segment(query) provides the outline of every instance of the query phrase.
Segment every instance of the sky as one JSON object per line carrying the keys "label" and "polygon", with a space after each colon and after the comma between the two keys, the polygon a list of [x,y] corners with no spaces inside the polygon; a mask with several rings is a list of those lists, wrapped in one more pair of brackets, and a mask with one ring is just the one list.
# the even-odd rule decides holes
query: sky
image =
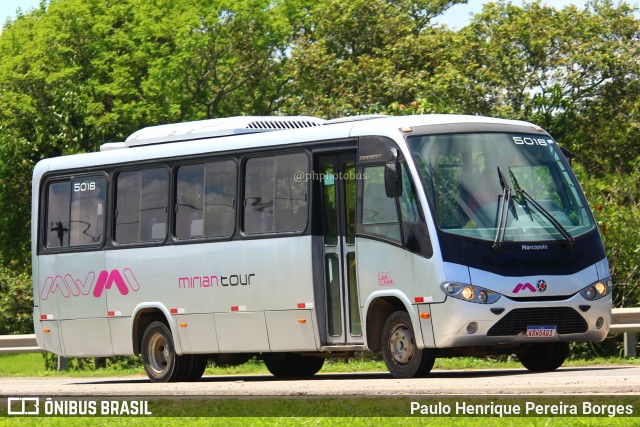
{"label": "sky", "polygon": [[24,12],[38,7],[40,3],[40,0],[0,0],[0,26],[5,22],[7,18],[14,18],[16,15],[16,10],[19,8]]}
{"label": "sky", "polygon": [[[454,29],[460,29],[468,23],[472,14],[481,11],[483,4],[491,0],[469,0],[466,5],[457,5],[452,7],[442,16],[437,18],[437,22],[445,24]],[[39,6],[41,0],[0,0],[0,26],[4,23],[7,18],[15,18],[17,8],[19,8],[24,12],[28,11]],[[586,0],[544,0],[543,3],[559,8],[569,4],[573,4],[579,7],[584,7]],[[628,3],[640,5],[640,0],[627,0]],[[524,0],[511,0],[515,4],[522,4]]]}
{"label": "sky", "polygon": [[[492,0],[469,0],[467,4],[456,5],[450,8],[446,13],[441,16],[436,18],[436,21],[446,25],[453,29],[459,29],[468,24],[472,15],[481,11],[483,4],[490,2]],[[584,8],[588,0],[543,0],[542,3],[560,9],[568,5],[574,5],[580,8]],[[511,4],[520,5],[531,1],[515,0],[511,0]],[[627,3],[638,6],[640,5],[640,0],[626,0]]]}

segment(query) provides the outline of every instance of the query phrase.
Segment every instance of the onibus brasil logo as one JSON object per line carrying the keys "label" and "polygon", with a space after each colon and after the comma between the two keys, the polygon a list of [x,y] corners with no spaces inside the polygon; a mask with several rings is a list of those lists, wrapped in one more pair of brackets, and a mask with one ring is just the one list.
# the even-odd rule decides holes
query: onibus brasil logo
{"label": "onibus brasil logo", "polygon": [[139,290],[140,286],[135,276],[130,268],[124,268],[121,273],[117,268],[110,271],[102,270],[97,275],[94,271],[89,272],[83,281],[74,277],[70,274],[51,276],[47,277],[39,290],[40,300],[47,300],[51,294],[57,293],[64,298],[75,297],[92,294],[95,298],[99,298],[105,290],[111,289],[114,285],[122,295],[127,295],[130,290],[134,292]]}

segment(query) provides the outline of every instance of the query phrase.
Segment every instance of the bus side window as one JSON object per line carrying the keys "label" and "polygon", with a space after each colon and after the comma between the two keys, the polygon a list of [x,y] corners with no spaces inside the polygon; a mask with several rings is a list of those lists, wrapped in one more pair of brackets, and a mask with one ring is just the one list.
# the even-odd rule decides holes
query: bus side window
{"label": "bus side window", "polygon": [[71,210],[70,233],[70,246],[94,245],[99,244],[103,241],[104,233],[104,211],[106,192],[106,182],[104,178],[90,177],[92,178],[75,179],[71,181]]}
{"label": "bus side window", "polygon": [[151,241],[163,241],[166,236],[168,185],[168,171],[163,168],[157,168],[121,173],[117,176],[116,188],[116,219],[115,240],[119,243],[131,243]]}
{"label": "bus side window", "polygon": [[400,227],[398,219],[398,213],[396,207],[395,199],[387,197],[384,184],[384,166],[380,166],[364,167],[363,172],[363,186],[362,211],[362,220],[363,232],[385,238],[400,243],[401,239]]}
{"label": "bus side window", "polygon": [[69,243],[70,211],[70,182],[68,180],[61,182],[53,182],[48,185],[46,208],[45,239],[45,244],[47,248],[57,248],[68,247]]}
{"label": "bus side window", "polygon": [[178,239],[186,239],[203,236],[204,232],[203,221],[204,185],[204,164],[179,167],[177,175],[175,234]]}
{"label": "bus side window", "polygon": [[224,160],[206,164],[205,169],[205,189],[204,212],[204,235],[210,237],[228,237],[232,235],[235,229],[235,208],[237,177],[237,166],[234,160]]}
{"label": "bus side window", "polygon": [[201,237],[228,237],[232,235],[235,229],[235,207],[237,167],[234,160],[223,160],[202,164],[183,166],[178,169],[177,178],[175,236],[179,239],[189,239]]}
{"label": "bus side window", "polygon": [[425,221],[422,217],[413,185],[404,163],[402,166],[402,179],[403,191],[399,201],[402,223],[403,246],[412,252],[422,255],[428,258],[432,256],[433,251]]}
{"label": "bus side window", "polygon": [[248,159],[246,163],[244,184],[245,190],[243,231],[248,234],[255,234],[275,232],[289,232],[302,231],[306,228],[308,213],[308,183],[304,180],[295,179],[301,174],[306,174],[309,169],[309,162],[306,153],[296,153]]}
{"label": "bus side window", "polygon": [[48,185],[46,207],[45,242],[46,248],[63,248],[101,244],[104,239],[104,226],[105,222],[104,211],[106,195],[106,181],[104,177],[84,177],[71,180],[53,182]]}

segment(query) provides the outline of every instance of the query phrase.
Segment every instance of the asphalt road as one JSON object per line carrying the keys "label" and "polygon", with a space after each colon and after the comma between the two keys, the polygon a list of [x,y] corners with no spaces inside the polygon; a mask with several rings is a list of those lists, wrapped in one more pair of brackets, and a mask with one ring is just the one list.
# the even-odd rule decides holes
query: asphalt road
{"label": "asphalt road", "polygon": [[640,366],[598,366],[594,367],[568,367],[545,373],[531,373],[523,369],[434,371],[426,378],[397,380],[383,373],[319,374],[311,379],[301,380],[280,380],[270,376],[204,376],[200,382],[159,384],[148,381],[146,377],[72,378],[67,377],[21,378],[0,378],[0,395],[5,396],[154,396],[168,395],[215,396],[333,396],[348,395],[353,396],[410,395],[552,395],[578,394],[593,395],[640,395]]}

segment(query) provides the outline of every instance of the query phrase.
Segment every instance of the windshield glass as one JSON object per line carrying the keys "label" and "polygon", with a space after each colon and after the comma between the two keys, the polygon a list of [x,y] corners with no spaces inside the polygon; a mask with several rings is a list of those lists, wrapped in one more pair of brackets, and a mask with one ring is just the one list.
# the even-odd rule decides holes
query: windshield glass
{"label": "windshield glass", "polygon": [[[464,133],[466,134],[414,135],[408,138],[409,145],[413,152],[423,181],[424,187],[439,228],[446,232],[487,240],[495,240],[498,215],[505,188],[512,190],[510,199],[503,208],[507,211],[503,238],[505,242],[560,240],[564,238],[560,229],[564,229],[573,237],[586,233],[594,227],[586,202],[566,163],[560,159],[562,155],[551,138],[545,136],[514,133]],[[540,210],[552,216],[561,226],[554,225]],[[529,196],[535,203],[528,202],[525,195]]]}

